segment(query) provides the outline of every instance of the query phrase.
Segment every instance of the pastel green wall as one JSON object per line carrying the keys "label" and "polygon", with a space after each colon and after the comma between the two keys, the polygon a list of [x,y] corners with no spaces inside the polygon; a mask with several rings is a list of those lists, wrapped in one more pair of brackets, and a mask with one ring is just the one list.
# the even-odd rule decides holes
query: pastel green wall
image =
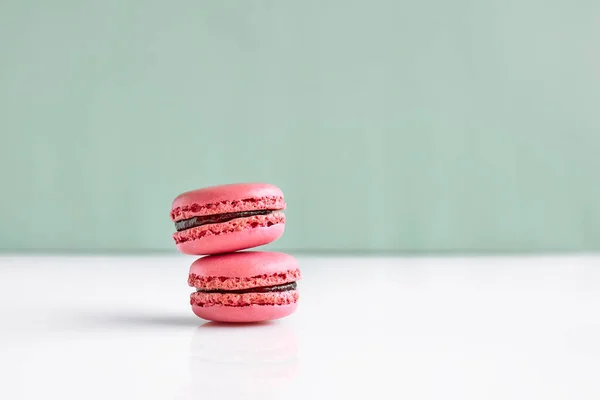
{"label": "pastel green wall", "polygon": [[225,182],[270,181],[284,188],[289,206],[287,234],[269,249],[379,251],[600,250],[600,43],[600,2],[592,0],[318,1],[32,1],[6,0],[0,3],[0,249],[9,251],[82,250],[114,251],[174,250],[168,214],[172,197],[185,190]]}

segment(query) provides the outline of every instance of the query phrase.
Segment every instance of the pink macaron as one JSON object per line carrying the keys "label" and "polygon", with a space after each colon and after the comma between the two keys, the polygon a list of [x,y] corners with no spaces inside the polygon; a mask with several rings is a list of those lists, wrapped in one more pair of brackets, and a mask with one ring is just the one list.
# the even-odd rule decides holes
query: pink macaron
{"label": "pink macaron", "polygon": [[179,251],[185,254],[196,255],[218,254],[247,249],[268,244],[281,237],[285,229],[285,211],[286,205],[282,191],[274,185],[258,183],[248,183],[246,184],[233,184],[209,187],[183,193],[174,199],[170,215],[176,230],[173,237]]}
{"label": "pink macaron", "polygon": [[299,296],[296,283],[302,276],[295,258],[285,253],[245,251],[226,254],[213,255],[198,259],[190,266],[188,285],[197,289],[191,294],[190,301],[194,314],[203,319],[220,322],[258,322],[283,318],[293,313],[296,309]]}

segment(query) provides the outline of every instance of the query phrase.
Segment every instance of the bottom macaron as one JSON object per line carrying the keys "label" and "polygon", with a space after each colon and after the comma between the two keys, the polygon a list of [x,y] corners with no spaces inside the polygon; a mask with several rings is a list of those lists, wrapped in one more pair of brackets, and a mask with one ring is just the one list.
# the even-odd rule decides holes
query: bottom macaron
{"label": "bottom macaron", "polygon": [[197,290],[189,296],[193,312],[202,319],[221,322],[257,322],[278,319],[288,316],[296,310],[299,296],[296,282],[302,277],[296,259],[290,255],[274,252],[252,252],[248,251],[203,257],[195,261],[190,268],[188,284]]}

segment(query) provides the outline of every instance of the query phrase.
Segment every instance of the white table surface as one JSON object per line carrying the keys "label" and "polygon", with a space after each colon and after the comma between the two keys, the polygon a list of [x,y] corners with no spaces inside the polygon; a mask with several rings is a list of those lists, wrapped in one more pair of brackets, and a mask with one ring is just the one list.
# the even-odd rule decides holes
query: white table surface
{"label": "white table surface", "polygon": [[193,258],[182,256],[122,257],[14,257],[0,256],[0,399],[86,399],[345,399],[351,396],[374,399],[600,399],[600,257],[466,258],[335,258],[299,257],[304,277],[299,283],[300,305],[296,314],[276,322],[254,326],[221,326],[198,319],[191,313],[186,273]]}

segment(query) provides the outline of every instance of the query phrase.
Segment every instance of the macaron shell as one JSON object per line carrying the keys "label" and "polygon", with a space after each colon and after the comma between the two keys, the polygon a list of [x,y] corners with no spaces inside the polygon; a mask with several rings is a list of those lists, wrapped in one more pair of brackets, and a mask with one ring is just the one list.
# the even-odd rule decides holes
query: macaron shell
{"label": "macaron shell", "polygon": [[280,272],[269,274],[264,274],[251,277],[238,277],[212,276],[201,276],[191,273],[188,277],[188,285],[197,289],[212,290],[221,290],[232,291],[260,287],[264,287],[282,285],[293,282],[296,282],[301,279],[301,271],[298,269],[291,269],[284,272]]}
{"label": "macaron shell", "polygon": [[241,183],[208,187],[183,193],[176,197],[172,203],[171,212],[171,217],[174,221],[188,218],[198,215],[204,215],[258,209],[284,209],[283,192],[277,187],[271,184],[259,183]]}
{"label": "macaron shell", "polygon": [[266,210],[283,210],[287,207],[283,197],[261,197],[259,198],[250,198],[238,200],[230,200],[205,204],[191,203],[189,205],[173,208],[170,213],[172,221],[179,221],[198,216],[214,215],[241,212],[245,211]]}
{"label": "macaron shell", "polygon": [[192,310],[197,317],[207,320],[218,322],[240,323],[259,322],[283,318],[295,312],[297,308],[297,303],[283,305],[254,305],[243,307],[215,306],[209,307],[200,307],[192,304]]}
{"label": "macaron shell", "polygon": [[206,237],[222,235],[228,233],[245,230],[249,230],[261,227],[268,227],[280,224],[285,224],[285,214],[279,210],[265,215],[256,215],[245,217],[235,218],[225,222],[206,224],[176,232],[172,235],[176,245],[187,241],[196,240],[201,240]]}
{"label": "macaron shell", "polygon": [[243,293],[229,293],[195,292],[191,294],[190,304],[202,307],[225,306],[245,307],[255,305],[285,305],[297,302],[299,295],[297,290],[287,290],[289,291],[259,293],[255,292]]}
{"label": "macaron shell", "polygon": [[285,253],[279,252],[249,251],[243,251],[234,253],[214,255],[200,258],[193,262],[189,271],[190,275],[195,275],[201,277],[251,278],[265,275],[284,274],[290,271],[298,270],[298,262],[295,257]]}
{"label": "macaron shell", "polygon": [[[194,240],[190,240],[176,244],[177,248],[181,253],[191,255],[212,255],[225,253],[248,249],[268,244],[276,240],[282,236],[285,230],[285,223],[280,223],[271,226],[265,227],[248,228],[243,230],[206,236]],[[192,230],[202,228],[202,227],[189,229],[187,234],[193,234]],[[184,234],[188,231],[183,231],[179,234]]]}

